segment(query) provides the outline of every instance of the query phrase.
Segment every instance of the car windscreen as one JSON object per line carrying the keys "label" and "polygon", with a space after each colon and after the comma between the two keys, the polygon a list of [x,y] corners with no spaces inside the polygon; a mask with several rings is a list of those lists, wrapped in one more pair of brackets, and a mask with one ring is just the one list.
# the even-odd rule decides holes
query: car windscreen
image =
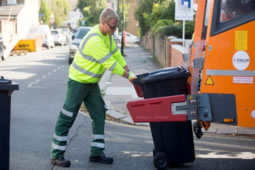
{"label": "car windscreen", "polygon": [[77,39],[81,39],[88,33],[89,29],[82,29],[78,30],[78,31],[75,37]]}

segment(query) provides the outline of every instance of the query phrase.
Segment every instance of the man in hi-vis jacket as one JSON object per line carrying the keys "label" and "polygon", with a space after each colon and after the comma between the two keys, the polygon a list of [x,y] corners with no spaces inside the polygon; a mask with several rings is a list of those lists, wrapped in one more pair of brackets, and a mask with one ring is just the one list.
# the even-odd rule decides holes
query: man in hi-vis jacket
{"label": "man in hi-vis jacket", "polygon": [[105,104],[100,91],[98,83],[105,71],[107,69],[113,72],[130,80],[132,80],[136,78],[135,74],[129,71],[126,62],[120,52],[114,40],[113,34],[116,30],[119,18],[117,13],[112,8],[105,8],[100,15],[100,24],[93,27],[86,35],[81,42],[69,70],[69,77],[66,97],[63,108],[61,110],[57,120],[51,148],[51,164],[63,167],[68,167],[72,164],[70,161],[64,158],[67,142],[69,129],[71,128],[83,101],[92,120],[92,125],[93,139],[91,145],[89,161],[92,162],[96,162],[106,164],[112,164],[114,159],[110,157],[106,157],[103,151],[105,146],[104,141],[105,110]]}

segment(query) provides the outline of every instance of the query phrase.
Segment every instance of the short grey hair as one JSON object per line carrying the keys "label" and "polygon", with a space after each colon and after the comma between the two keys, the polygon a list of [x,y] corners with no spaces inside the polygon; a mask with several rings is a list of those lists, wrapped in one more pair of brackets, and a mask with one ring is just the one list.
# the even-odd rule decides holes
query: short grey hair
{"label": "short grey hair", "polygon": [[112,19],[120,20],[119,19],[119,15],[116,13],[118,12],[116,12],[111,8],[106,8],[101,12],[100,17],[100,22],[106,21],[107,22],[111,20]]}

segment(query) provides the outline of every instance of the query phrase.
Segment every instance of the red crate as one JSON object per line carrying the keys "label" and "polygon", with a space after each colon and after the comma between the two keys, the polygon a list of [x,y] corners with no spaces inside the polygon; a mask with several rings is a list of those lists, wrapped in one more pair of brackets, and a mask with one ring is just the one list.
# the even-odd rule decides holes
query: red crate
{"label": "red crate", "polygon": [[127,107],[132,118],[134,122],[172,122],[187,121],[187,117],[186,113],[175,115],[172,114],[171,108],[171,104],[174,103],[185,102],[186,100],[186,96],[184,95],[178,95],[174,96],[162,97],[147,99],[141,100],[131,101],[127,103]]}

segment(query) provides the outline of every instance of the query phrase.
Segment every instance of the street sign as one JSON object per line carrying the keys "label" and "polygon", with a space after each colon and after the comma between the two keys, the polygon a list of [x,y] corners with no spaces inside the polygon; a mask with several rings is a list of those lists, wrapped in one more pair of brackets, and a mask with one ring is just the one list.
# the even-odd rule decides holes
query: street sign
{"label": "street sign", "polygon": [[175,20],[187,20],[192,21],[193,19],[193,0],[175,0]]}

